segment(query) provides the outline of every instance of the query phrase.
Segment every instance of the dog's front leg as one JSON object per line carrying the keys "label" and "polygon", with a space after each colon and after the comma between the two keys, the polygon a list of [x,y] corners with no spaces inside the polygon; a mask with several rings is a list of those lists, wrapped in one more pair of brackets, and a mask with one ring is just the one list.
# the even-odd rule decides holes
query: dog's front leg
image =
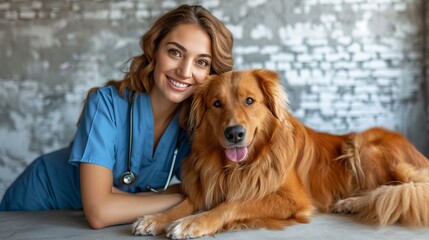
{"label": "dog's front leg", "polygon": [[215,214],[220,214],[219,218],[223,218],[222,215],[226,212],[218,213],[214,214],[212,209],[211,211],[204,212],[197,214],[185,217],[181,219],[177,220],[168,226],[166,230],[167,232],[167,237],[174,239],[187,239],[200,237],[213,234],[220,231],[223,225],[224,220],[220,219],[213,219]]}
{"label": "dog's front leg", "polygon": [[152,215],[147,215],[140,218],[132,224],[132,233],[135,235],[147,236],[149,235],[153,236],[163,234],[165,230],[166,226],[167,226],[172,222],[180,218],[193,214],[197,209],[195,204],[187,197],[186,199],[176,206],[169,210],[165,212]]}
{"label": "dog's front leg", "polygon": [[[258,200],[224,202],[211,210],[183,218],[176,221],[167,227],[167,236],[173,239],[186,239],[200,237],[208,235],[212,235],[219,232],[225,228],[230,229],[243,227],[243,225],[254,228],[259,227],[276,228],[280,228],[293,221],[302,222],[308,222],[313,208],[309,205],[301,204],[292,199],[272,193],[272,195]],[[271,224],[265,224],[267,219],[272,219]]]}

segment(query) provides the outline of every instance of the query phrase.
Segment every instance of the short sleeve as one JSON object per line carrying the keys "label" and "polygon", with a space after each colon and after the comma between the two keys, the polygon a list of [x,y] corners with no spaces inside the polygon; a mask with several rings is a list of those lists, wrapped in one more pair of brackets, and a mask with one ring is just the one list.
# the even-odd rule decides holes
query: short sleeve
{"label": "short sleeve", "polygon": [[114,101],[112,94],[113,89],[109,88],[102,88],[90,96],[85,107],[83,115],[75,136],[72,147],[69,162],[74,165],[78,165],[82,162],[95,164],[103,166],[112,170],[115,163],[115,155],[117,147],[117,125],[115,120]]}

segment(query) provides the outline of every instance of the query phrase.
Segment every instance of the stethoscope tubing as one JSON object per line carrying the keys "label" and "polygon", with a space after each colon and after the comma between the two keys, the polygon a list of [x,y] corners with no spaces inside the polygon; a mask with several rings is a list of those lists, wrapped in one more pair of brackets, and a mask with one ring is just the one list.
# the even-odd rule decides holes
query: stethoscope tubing
{"label": "stethoscope tubing", "polygon": [[[130,122],[129,133],[129,149],[128,156],[127,171],[121,175],[120,179],[120,183],[124,185],[129,186],[133,185],[136,181],[136,176],[135,174],[131,172],[131,159],[132,153],[133,131],[133,109],[134,101],[132,101],[130,105],[130,111],[129,118],[130,116],[129,124]],[[174,150],[172,162],[170,168],[169,174],[166,182],[162,191],[166,191],[171,181],[174,168],[178,152],[180,141],[180,134],[181,136],[180,132],[177,141],[175,150]],[[147,189],[153,192],[160,192],[155,189],[147,185]]]}

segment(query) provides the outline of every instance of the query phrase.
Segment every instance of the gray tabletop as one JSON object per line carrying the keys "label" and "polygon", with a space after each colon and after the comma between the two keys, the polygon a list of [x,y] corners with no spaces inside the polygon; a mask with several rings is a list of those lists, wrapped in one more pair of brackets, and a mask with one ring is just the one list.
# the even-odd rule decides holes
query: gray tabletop
{"label": "gray tabletop", "polygon": [[[94,230],[89,227],[82,212],[80,211],[42,211],[40,212],[0,212],[0,239],[104,239],[167,239],[163,236],[157,237],[137,237],[132,235],[130,229],[130,225],[121,225],[98,230]],[[218,234],[214,237],[205,237],[200,239],[209,239],[213,240],[232,239],[236,240],[245,239],[299,239],[303,240],[308,239],[360,239],[358,240],[367,239],[402,239],[406,240],[423,239],[429,239],[429,228],[423,229],[412,229],[396,225],[383,228],[377,228],[355,222],[352,218],[346,216],[330,214],[321,214],[313,217],[311,223],[307,224],[299,224],[287,227],[279,231],[274,231],[262,229],[258,230],[247,230],[226,232]]]}

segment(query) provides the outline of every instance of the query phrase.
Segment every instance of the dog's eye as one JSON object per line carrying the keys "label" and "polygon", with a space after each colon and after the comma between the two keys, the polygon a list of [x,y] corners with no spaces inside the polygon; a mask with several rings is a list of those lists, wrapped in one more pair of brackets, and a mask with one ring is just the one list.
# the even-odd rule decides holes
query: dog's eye
{"label": "dog's eye", "polygon": [[222,106],[221,102],[218,100],[216,100],[213,104],[214,107],[219,108]]}
{"label": "dog's eye", "polygon": [[254,103],[254,99],[253,99],[249,97],[250,98],[246,98],[246,102],[245,100],[246,105],[250,105]]}

